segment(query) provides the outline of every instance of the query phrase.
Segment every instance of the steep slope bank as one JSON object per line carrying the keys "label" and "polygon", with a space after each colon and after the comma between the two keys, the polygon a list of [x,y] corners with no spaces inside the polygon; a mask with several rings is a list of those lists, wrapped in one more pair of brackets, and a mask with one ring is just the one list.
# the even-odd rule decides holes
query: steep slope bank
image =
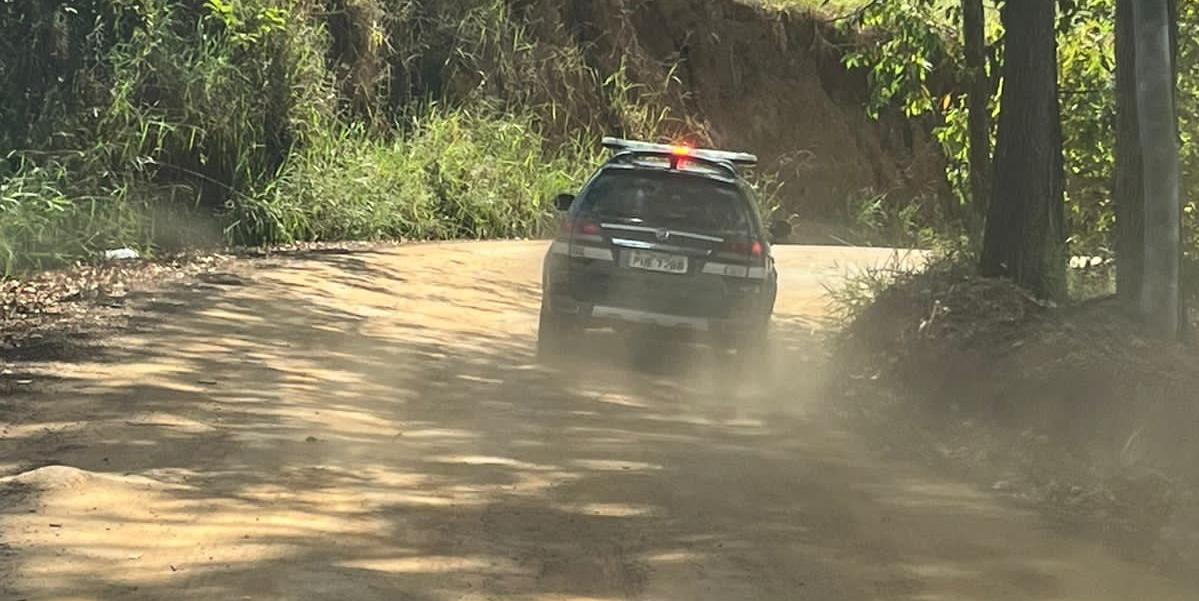
{"label": "steep slope bank", "polygon": [[759,9],[734,0],[661,0],[653,2],[575,0],[564,16],[596,56],[595,62],[602,71],[614,70],[617,61],[630,55],[638,56],[639,78],[649,82],[675,76],[675,113],[701,125],[717,145],[753,149],[787,183],[782,195],[790,208],[804,217],[839,218],[847,198],[865,189],[895,194],[898,202],[916,194],[940,191],[943,180],[943,160],[925,126],[889,114],[877,121],[868,118],[863,107],[866,92],[864,75],[847,71],[840,61],[845,47],[850,42],[817,17],[801,12],[783,13]]}

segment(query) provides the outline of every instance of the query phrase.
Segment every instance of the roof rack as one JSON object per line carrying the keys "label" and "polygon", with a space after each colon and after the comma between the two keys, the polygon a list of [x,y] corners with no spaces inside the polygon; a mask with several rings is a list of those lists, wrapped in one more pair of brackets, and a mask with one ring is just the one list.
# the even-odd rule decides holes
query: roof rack
{"label": "roof rack", "polygon": [[617,153],[627,152],[644,155],[655,155],[673,157],[682,157],[688,159],[696,159],[709,163],[726,163],[735,167],[750,167],[758,164],[758,157],[753,154],[712,149],[693,148],[684,146],[661,144],[610,137],[605,137],[602,141],[602,146]]}
{"label": "roof rack", "polygon": [[685,164],[689,172],[695,172],[701,168],[707,173],[733,179],[738,178],[738,172],[734,165],[726,161],[716,161],[698,157],[689,157],[659,152],[635,151],[626,150],[617,152],[607,161],[607,165],[620,164],[635,165],[647,160],[657,160],[662,162],[662,167],[672,170],[680,170]]}

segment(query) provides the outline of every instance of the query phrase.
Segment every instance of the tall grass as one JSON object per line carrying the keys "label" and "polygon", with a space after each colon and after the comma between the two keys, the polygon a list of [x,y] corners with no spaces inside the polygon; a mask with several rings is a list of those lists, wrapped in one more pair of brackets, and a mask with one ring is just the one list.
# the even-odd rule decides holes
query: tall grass
{"label": "tall grass", "polygon": [[288,152],[334,122],[335,99],[324,63],[323,32],[306,15],[305,3],[297,3],[294,20],[268,0],[234,3],[211,0],[201,5],[163,0],[83,3],[48,1],[0,4],[0,52],[21,60],[0,62],[0,73],[8,83],[0,91],[6,119],[0,129],[0,275],[92,256],[99,250],[125,244],[145,248],[186,244],[198,238],[186,227],[196,216],[203,222],[229,202],[267,184]]}
{"label": "tall grass", "polygon": [[669,66],[627,61],[617,48],[611,56],[593,57],[566,27],[532,5],[501,0],[203,0],[124,0],[117,2],[32,1],[0,3],[0,180],[0,275],[91,257],[107,247],[132,246],[148,251],[205,243],[259,244],[303,240],[480,238],[530,236],[543,232],[552,215],[547,201],[555,193],[577,187],[599,160],[598,137],[610,133],[653,138],[698,134],[703,129],[672,117],[670,106],[678,105],[677,79]]}
{"label": "tall grass", "polygon": [[128,188],[115,188],[92,194],[69,194],[71,172],[59,164],[52,163],[45,165],[21,165],[14,174],[0,182],[0,275],[9,274],[21,268],[45,268],[90,255],[100,248],[108,248],[146,243],[148,230],[148,213],[143,205],[136,201]]}
{"label": "tall grass", "polygon": [[275,180],[254,195],[237,203],[230,215],[230,234],[237,241],[291,242],[296,240],[497,238],[534,236],[544,232],[550,216],[549,200],[556,193],[574,188],[596,164],[596,153],[582,143],[549,154],[544,149],[544,140],[531,117],[433,107],[412,117],[405,134],[386,141],[362,127],[351,127],[327,134],[291,156]]}
{"label": "tall grass", "polygon": [[932,195],[924,195],[903,199],[896,199],[885,193],[880,193],[870,188],[864,188],[846,198],[844,211],[848,221],[860,238],[852,241],[857,244],[886,246],[906,248],[960,251],[965,241],[964,233],[955,225],[958,221],[947,216],[943,201]]}

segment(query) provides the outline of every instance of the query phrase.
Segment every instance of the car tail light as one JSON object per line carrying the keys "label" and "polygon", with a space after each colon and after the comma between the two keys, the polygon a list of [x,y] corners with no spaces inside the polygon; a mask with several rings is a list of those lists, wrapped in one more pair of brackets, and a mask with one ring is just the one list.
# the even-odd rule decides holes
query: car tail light
{"label": "car tail light", "polygon": [[587,219],[568,219],[563,220],[560,230],[560,234],[565,235],[578,234],[595,236],[601,234],[601,227],[597,222]]}
{"label": "car tail light", "polygon": [[756,259],[761,257],[764,251],[764,246],[760,240],[755,239],[734,238],[725,241],[721,249],[721,253],[732,255],[743,256],[748,255]]}

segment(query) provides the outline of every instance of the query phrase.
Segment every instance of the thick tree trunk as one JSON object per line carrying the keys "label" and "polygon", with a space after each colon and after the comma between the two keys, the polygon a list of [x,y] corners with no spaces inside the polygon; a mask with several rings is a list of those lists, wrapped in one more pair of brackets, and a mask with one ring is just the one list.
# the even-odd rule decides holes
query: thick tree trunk
{"label": "thick tree trunk", "polygon": [[1126,307],[1134,311],[1139,310],[1144,264],[1144,204],[1142,174],[1142,153],[1140,144],[1137,105],[1136,60],[1132,3],[1137,0],[1116,0],[1116,95],[1117,117],[1116,130],[1114,200],[1116,214],[1115,237],[1117,280],[1117,294]]}
{"label": "thick tree trunk", "polygon": [[1177,117],[1174,105],[1175,86],[1173,70],[1170,8],[1168,0],[1138,0],[1133,6],[1136,48],[1138,125],[1142,152],[1145,227],[1144,268],[1140,306],[1152,333],[1163,338],[1178,338],[1182,330],[1182,310],[1180,278],[1181,266],[1181,204],[1179,194],[1179,153],[1177,135]]}
{"label": "thick tree trunk", "polygon": [[1057,71],[1055,25],[1055,3],[1044,0],[1006,0],[1002,15],[1006,33],[1003,94],[997,134],[993,190],[984,237],[981,270],[985,276],[1009,278],[1042,298],[1060,299],[1066,296],[1066,252],[1065,248],[1062,138],[1057,91]]}
{"label": "thick tree trunk", "polygon": [[971,195],[970,227],[972,235],[980,234],[985,222],[991,191],[991,174],[990,111],[991,87],[986,72],[985,17],[982,0],[962,0],[962,13],[965,56],[969,80],[967,99],[968,109],[968,153]]}

